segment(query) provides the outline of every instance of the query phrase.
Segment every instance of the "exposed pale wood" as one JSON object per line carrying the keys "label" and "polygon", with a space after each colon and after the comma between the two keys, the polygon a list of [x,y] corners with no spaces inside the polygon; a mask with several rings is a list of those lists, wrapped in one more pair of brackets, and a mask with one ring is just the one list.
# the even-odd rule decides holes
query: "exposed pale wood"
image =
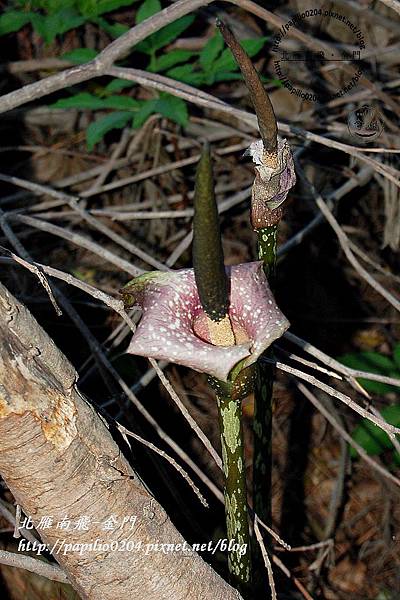
{"label": "exposed pale wood", "polygon": [[[143,546],[140,551],[90,551],[61,553],[54,555],[83,600],[114,600],[118,598],[134,598],[138,600],[177,600],[189,597],[194,600],[238,600],[239,594],[225,582],[197,554],[178,551],[168,553],[145,551],[148,543],[184,544],[184,539],[172,524],[164,510],[149,494],[135,474],[111,435],[107,424],[76,388],[76,371],[27,310],[0,283],[0,472],[17,501],[36,524],[44,516],[52,516],[54,525],[41,531],[45,542],[51,547],[63,540],[69,544],[128,539]],[[120,524],[125,516],[138,516],[133,532],[127,527],[113,531],[103,531],[102,523],[113,514]],[[66,516],[74,523],[83,515],[91,518],[89,532],[77,529],[59,530],[55,524]]]}

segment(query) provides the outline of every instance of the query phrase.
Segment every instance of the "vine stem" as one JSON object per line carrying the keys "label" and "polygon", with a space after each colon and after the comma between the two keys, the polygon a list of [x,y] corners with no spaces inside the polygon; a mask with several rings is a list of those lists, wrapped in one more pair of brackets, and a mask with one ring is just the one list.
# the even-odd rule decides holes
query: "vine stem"
{"label": "vine stem", "polygon": [[228,393],[217,393],[217,402],[219,414],[223,467],[225,478],[224,494],[227,531],[227,536],[232,548],[228,553],[228,566],[232,582],[242,594],[248,593],[251,582],[251,564],[250,541],[247,504],[246,474],[244,458],[244,448],[241,400],[232,398]]}

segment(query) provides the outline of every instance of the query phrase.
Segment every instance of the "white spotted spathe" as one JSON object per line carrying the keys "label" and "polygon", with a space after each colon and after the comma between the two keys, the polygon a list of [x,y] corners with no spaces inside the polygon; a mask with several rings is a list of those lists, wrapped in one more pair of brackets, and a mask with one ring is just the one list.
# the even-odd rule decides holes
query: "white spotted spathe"
{"label": "white spotted spathe", "polygon": [[197,371],[206,373],[223,381],[227,381],[229,373],[236,364],[243,360],[243,368],[255,362],[265,349],[288,329],[289,323],[277,306],[263,271],[261,260],[225,268],[230,282],[230,297],[229,316],[233,327],[246,333],[247,340],[232,346],[217,346],[197,336],[194,330],[194,322],[204,314],[198,295],[193,269],[185,269],[173,272],[151,272],[137,278],[124,287],[124,291],[132,297],[135,305],[140,306],[143,312],[142,317],[129,345],[127,353],[166,360],[187,366]]}

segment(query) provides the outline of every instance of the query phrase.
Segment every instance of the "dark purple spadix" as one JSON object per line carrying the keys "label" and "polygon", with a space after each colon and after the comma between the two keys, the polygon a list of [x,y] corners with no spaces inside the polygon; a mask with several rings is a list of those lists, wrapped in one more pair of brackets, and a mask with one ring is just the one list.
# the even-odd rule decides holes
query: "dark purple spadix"
{"label": "dark purple spadix", "polygon": [[195,185],[193,231],[193,264],[196,283],[201,304],[206,314],[214,321],[220,321],[228,314],[229,301],[228,282],[225,269],[218,214],[214,191],[214,184],[209,146],[205,145],[197,168]]}

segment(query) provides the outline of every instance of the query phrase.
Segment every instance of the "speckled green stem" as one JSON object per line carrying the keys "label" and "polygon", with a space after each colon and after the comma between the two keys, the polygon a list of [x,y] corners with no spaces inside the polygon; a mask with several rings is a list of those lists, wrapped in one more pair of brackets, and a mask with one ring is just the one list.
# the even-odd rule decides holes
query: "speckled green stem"
{"label": "speckled green stem", "polygon": [[[267,525],[271,525],[271,478],[272,462],[271,458],[272,426],[272,396],[275,371],[273,365],[258,361],[255,385],[255,402],[253,426],[254,434],[253,477],[253,507],[259,518]],[[275,276],[277,236],[277,224],[257,230],[258,240],[258,257],[264,264],[264,271],[272,288]],[[260,571],[256,566],[263,564],[259,546],[255,542],[254,547],[254,558],[255,570]],[[272,349],[270,348],[264,353],[268,358],[272,358]],[[255,582],[257,588],[263,585],[261,581]]]}
{"label": "speckled green stem", "polygon": [[243,594],[247,596],[251,581],[251,557],[247,502],[246,477],[244,458],[244,451],[241,400],[234,399],[229,395],[217,394],[217,400],[219,413],[223,466],[225,478],[224,496],[225,500],[225,510],[228,540],[234,544],[234,549],[228,552],[228,565],[233,585]]}
{"label": "speckled green stem", "polygon": [[258,258],[264,262],[264,271],[270,285],[273,289],[276,269],[277,241],[277,232],[278,224],[273,225],[257,230],[258,242]]}

